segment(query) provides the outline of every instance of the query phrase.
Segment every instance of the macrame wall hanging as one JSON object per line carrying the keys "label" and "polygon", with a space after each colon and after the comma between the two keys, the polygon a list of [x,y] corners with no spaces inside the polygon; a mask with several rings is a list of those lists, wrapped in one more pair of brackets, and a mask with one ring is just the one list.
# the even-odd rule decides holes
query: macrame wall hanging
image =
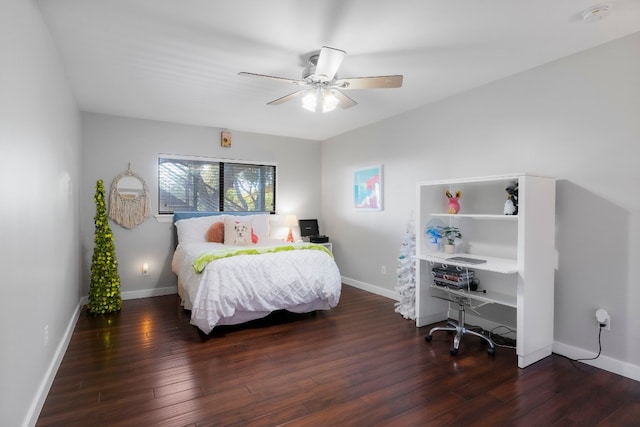
{"label": "macrame wall hanging", "polygon": [[125,228],[131,229],[142,223],[150,214],[148,191],[145,181],[138,175],[131,171],[131,167],[129,163],[128,170],[120,174],[113,179],[111,186],[109,209],[109,217],[115,222]]}

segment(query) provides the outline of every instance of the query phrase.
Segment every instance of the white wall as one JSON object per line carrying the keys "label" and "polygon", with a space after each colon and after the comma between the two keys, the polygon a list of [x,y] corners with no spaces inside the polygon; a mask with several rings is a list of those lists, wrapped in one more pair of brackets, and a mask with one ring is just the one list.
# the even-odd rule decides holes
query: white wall
{"label": "white wall", "polygon": [[0,283],[3,304],[0,315],[0,425],[7,426],[27,425],[35,421],[47,392],[52,376],[66,347],[65,333],[76,321],[80,298],[80,286],[78,193],[80,186],[80,118],[58,55],[38,10],[32,1],[5,0],[0,8],[0,142],[2,149],[0,160],[0,200],[0,222],[2,249],[0,261],[3,277]]}
{"label": "white wall", "polygon": [[[640,37],[638,33],[631,36],[367,127],[336,137],[324,143],[322,155],[323,214],[341,272],[347,279],[388,292],[393,291],[399,246],[414,206],[416,181],[525,172],[557,177],[557,210],[556,227],[558,262],[556,273],[555,331],[556,351],[575,357],[592,357],[598,349],[595,309],[603,307],[611,314],[612,331],[602,334],[603,355],[595,364],[640,380],[640,311],[637,307],[640,291],[634,269],[640,258],[640,169],[637,164],[640,154]],[[352,169],[378,163],[384,164],[384,212],[356,212],[352,207]],[[380,274],[381,265],[387,265],[387,275]]]}
{"label": "white wall", "polygon": [[[283,214],[293,213],[301,217],[317,218],[320,213],[320,169],[321,143],[312,141],[233,131],[232,145],[229,149],[220,146],[220,129],[176,124],[82,112],[83,166],[83,183],[81,191],[81,224],[83,263],[83,295],[88,294],[91,258],[93,250],[95,205],[93,201],[96,181],[102,178],[108,196],[113,178],[125,171],[130,163],[132,170],[144,179],[148,187],[153,214],[157,214],[157,158],[159,153],[272,162],[277,163],[277,177],[276,202],[278,215],[272,216],[272,236],[285,238],[288,229],[282,225]],[[158,222],[154,216],[134,229],[128,230],[110,221],[114,237],[123,299],[170,293],[175,293],[176,279],[170,268],[173,251],[173,225],[169,222]],[[141,266],[145,261],[149,264],[150,276],[141,276]]]}

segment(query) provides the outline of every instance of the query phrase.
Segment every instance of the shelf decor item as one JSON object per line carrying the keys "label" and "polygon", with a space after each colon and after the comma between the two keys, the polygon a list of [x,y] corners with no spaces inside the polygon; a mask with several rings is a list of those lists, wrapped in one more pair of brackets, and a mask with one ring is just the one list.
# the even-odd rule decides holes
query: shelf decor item
{"label": "shelf decor item", "polygon": [[504,206],[504,215],[518,215],[518,183],[519,182],[515,181],[505,189],[507,193],[507,199]]}
{"label": "shelf decor item", "polygon": [[443,237],[441,233],[441,226],[431,226],[426,229],[425,233],[429,238],[430,242],[437,245],[442,237]]}
{"label": "shelf decor item", "polygon": [[440,228],[440,232],[442,237],[446,239],[445,248],[445,253],[455,253],[455,240],[462,238],[462,235],[459,228],[454,226],[444,226]]}
{"label": "shelf decor item", "polygon": [[441,251],[441,244],[443,240],[443,237],[441,233],[441,227],[445,225],[443,221],[438,218],[432,218],[426,223],[424,230],[424,238],[421,239],[424,243],[426,247],[429,252],[437,252]]}
{"label": "shelf decor item", "polygon": [[96,206],[96,214],[94,220],[95,227],[94,248],[91,265],[91,275],[89,293],[88,312],[92,314],[102,314],[116,312],[121,309],[122,303],[120,292],[120,280],[118,272],[118,264],[116,256],[113,235],[109,225],[105,200],[105,191],[103,181],[98,179],[96,186],[96,192],[94,198]]}
{"label": "shelf decor item", "polygon": [[433,225],[426,228],[425,233],[428,239],[428,244],[431,250],[438,251],[440,246],[440,241],[443,237],[441,233],[441,226],[435,226]]}
{"label": "shelf decor item", "polygon": [[461,197],[461,191],[457,191],[454,196],[448,189],[445,194],[448,199],[449,199],[448,206],[448,213],[451,214],[456,214],[459,212],[460,208],[459,200]]}

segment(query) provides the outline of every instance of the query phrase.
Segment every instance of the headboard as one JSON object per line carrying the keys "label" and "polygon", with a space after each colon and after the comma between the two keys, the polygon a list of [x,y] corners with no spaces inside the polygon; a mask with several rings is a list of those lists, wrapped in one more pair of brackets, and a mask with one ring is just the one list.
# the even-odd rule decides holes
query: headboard
{"label": "headboard", "polygon": [[245,212],[218,211],[214,212],[174,212],[173,217],[173,223],[179,220],[192,218],[197,217],[213,216],[230,215],[236,216],[251,215],[264,214],[269,212]]}

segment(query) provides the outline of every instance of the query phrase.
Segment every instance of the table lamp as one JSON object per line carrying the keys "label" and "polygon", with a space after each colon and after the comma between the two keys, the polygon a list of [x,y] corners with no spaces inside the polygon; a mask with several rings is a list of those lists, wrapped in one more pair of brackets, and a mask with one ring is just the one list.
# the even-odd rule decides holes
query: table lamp
{"label": "table lamp", "polygon": [[286,239],[287,242],[294,242],[292,227],[297,226],[297,219],[295,215],[287,215],[284,221],[286,226],[289,226],[289,230],[288,235]]}

